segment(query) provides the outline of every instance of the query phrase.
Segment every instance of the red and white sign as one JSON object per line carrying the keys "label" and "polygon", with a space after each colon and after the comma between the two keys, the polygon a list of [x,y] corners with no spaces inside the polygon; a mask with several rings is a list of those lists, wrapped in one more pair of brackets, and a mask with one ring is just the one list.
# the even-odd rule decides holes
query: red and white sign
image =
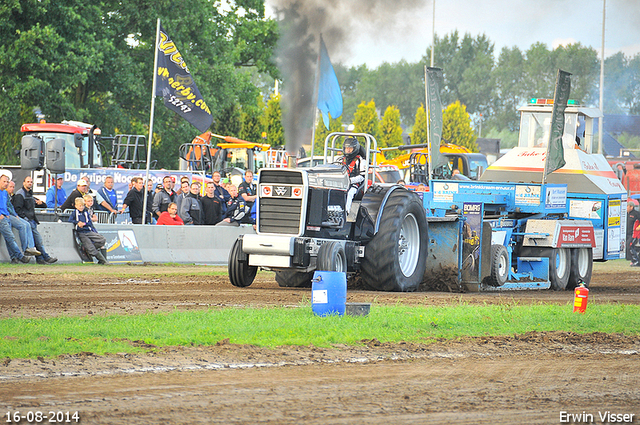
{"label": "red and white sign", "polygon": [[590,246],[595,249],[595,236],[593,227],[589,226],[561,226],[558,235],[557,247],[565,247]]}

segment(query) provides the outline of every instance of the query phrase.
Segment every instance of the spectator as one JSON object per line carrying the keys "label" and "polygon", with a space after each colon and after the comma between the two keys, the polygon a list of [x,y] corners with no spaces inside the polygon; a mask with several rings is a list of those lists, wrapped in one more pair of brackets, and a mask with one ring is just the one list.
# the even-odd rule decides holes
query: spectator
{"label": "spectator", "polygon": [[85,251],[91,256],[95,257],[99,264],[109,264],[106,258],[106,250],[104,247],[106,243],[106,239],[98,233],[93,224],[90,216],[88,212],[85,208],[85,198],[76,198],[75,203],[75,210],[70,214],[69,221],[74,225],[74,229]]}
{"label": "spectator", "polygon": [[107,176],[104,181],[104,185],[97,191],[96,198],[96,205],[95,209],[101,211],[107,211],[117,215],[118,211],[117,194],[114,188],[114,180],[112,176]]}
{"label": "spectator", "polygon": [[[132,187],[123,201],[121,212],[122,214],[128,207],[131,220],[133,224],[143,224],[143,206],[144,198],[143,189],[144,185],[142,177],[135,177],[131,179]],[[146,219],[145,222],[150,224],[151,220],[151,212],[147,209]],[[148,204],[146,208],[150,208]]]}
{"label": "spectator", "polygon": [[[180,179],[180,185],[178,189],[176,190],[175,191],[176,196],[177,196],[183,193],[188,194],[189,192],[189,184],[190,186],[189,178],[185,176],[182,176]],[[185,191],[183,191],[183,186],[186,181],[187,185],[187,190]],[[179,207],[180,207],[179,203],[178,206]]]}
{"label": "spectator", "polygon": [[399,180],[395,183],[401,186],[405,187],[406,185],[405,181],[402,179]]}
{"label": "spectator", "polygon": [[214,225],[222,220],[222,206],[223,202],[220,197],[216,196],[215,191],[216,187],[214,182],[207,182],[205,189],[205,196],[201,197],[202,210],[203,216],[203,224],[208,225]]}
{"label": "spectator", "polygon": [[188,196],[189,192],[189,184],[190,183],[182,181],[180,186],[179,191],[176,192],[176,195],[174,201],[177,205],[178,209],[178,215],[182,218],[186,225],[185,216],[184,218],[181,214],[181,208],[183,199]]}
{"label": "spectator", "polygon": [[30,224],[36,249],[41,252],[41,255],[35,257],[38,264],[55,263],[58,259],[51,256],[45,251],[42,238],[37,228],[39,223],[35,214],[35,208],[37,204],[40,207],[46,207],[45,203],[34,197],[32,192],[33,180],[30,176],[26,176],[23,182],[23,187],[16,192],[12,201],[17,214],[24,219]]}
{"label": "spectator", "polygon": [[7,188],[7,209],[9,213],[8,217],[12,227],[18,230],[22,248],[24,249],[24,255],[32,256],[42,254],[35,248],[35,244],[30,224],[24,219],[18,216],[13,206],[12,200],[14,192],[15,184],[13,181],[9,181]]}
{"label": "spectator", "polygon": [[89,215],[89,216],[94,223],[98,223],[98,219],[96,214],[95,214],[93,206],[94,204],[93,199],[90,195],[86,194],[83,197],[85,204],[85,209]]}
{"label": "spectator", "polygon": [[66,200],[60,208],[64,211],[70,209],[75,209],[75,200],[76,198],[84,196],[84,194],[87,194],[89,188],[87,182],[83,179],[78,180],[76,189],[74,189]]}
{"label": "spectator", "polygon": [[56,180],[55,185],[49,188],[46,194],[46,202],[47,208],[58,208],[62,206],[67,198],[66,191],[62,188],[63,180],[63,176],[58,176]]}
{"label": "spectator", "polygon": [[238,189],[238,193],[250,208],[253,204],[257,198],[257,191],[256,186],[253,182],[253,172],[250,170],[245,170],[245,180],[239,185]]}
{"label": "spectator", "polygon": [[628,217],[627,218],[626,245],[626,259],[631,261],[631,266],[634,267],[640,266],[639,261],[640,260],[638,250],[638,233],[634,237],[634,232],[639,232],[640,232],[640,212],[636,208],[639,202],[634,199],[628,199],[627,208]]}
{"label": "spectator", "polygon": [[427,190],[425,185],[421,183],[416,187],[416,192],[425,192]]}
{"label": "spectator", "polygon": [[[179,215],[185,224],[199,225],[203,224],[202,211],[202,207],[199,194],[200,188],[200,183],[196,182],[193,182],[190,187],[189,191],[186,196],[181,194],[182,199],[179,211],[181,211]],[[186,183],[183,183],[183,192],[185,188]]]}
{"label": "spectator", "polygon": [[229,193],[221,183],[221,175],[219,171],[213,171],[212,178],[214,186],[214,196],[220,199],[221,202],[222,214],[225,214],[227,209],[226,206],[231,197]]}
{"label": "spectator", "polygon": [[161,214],[157,222],[157,225],[184,225],[183,221],[177,214],[178,208],[176,203],[172,201],[169,205],[166,211]]}
{"label": "spectator", "polygon": [[88,194],[94,198],[94,203],[95,205],[96,201],[97,192],[92,189],[91,188],[91,182],[89,177],[88,176],[84,176],[80,178],[85,181],[87,184],[87,194]]}
{"label": "spectator", "polygon": [[11,226],[10,220],[8,219],[9,213],[7,206],[8,198],[8,194],[6,190],[10,179],[3,173],[0,177],[0,233],[4,238],[6,247],[12,263],[29,263],[31,257],[23,254],[15,239]]}
{"label": "spectator", "polygon": [[242,223],[252,223],[250,212],[251,208],[247,204],[239,195],[235,185],[230,184],[228,187],[231,198],[227,206],[227,211],[225,214],[224,219],[217,225],[229,225],[238,226]]}
{"label": "spectator", "polygon": [[162,212],[167,212],[169,203],[175,202],[175,194],[172,189],[172,177],[166,175],[163,179],[163,190],[155,194],[152,209],[154,215],[159,218]]}

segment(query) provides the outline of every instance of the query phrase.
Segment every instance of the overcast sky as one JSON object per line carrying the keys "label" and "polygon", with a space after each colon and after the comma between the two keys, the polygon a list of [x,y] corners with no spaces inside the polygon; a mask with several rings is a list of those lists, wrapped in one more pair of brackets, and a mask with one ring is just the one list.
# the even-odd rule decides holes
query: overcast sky
{"label": "overcast sky", "polygon": [[[559,45],[579,42],[585,46],[590,46],[600,52],[602,41],[602,22],[603,0],[483,0],[436,0],[435,17],[435,32],[441,37],[457,29],[461,36],[469,32],[473,38],[483,33],[495,44],[494,53],[496,59],[503,47],[518,46],[523,52],[536,42],[544,43],[551,49]],[[431,0],[401,1],[403,9],[398,10],[394,16],[389,16],[387,9],[383,12],[386,16],[378,16],[373,19],[369,16],[354,16],[352,22],[356,30],[351,32],[348,49],[344,48],[336,49],[327,43],[329,54],[333,63],[341,62],[349,66],[366,63],[372,69],[384,62],[394,63],[404,59],[410,62],[417,62],[431,43],[433,15],[433,4]],[[605,57],[620,51],[631,57],[640,52],[640,0],[606,0]],[[274,0],[267,0],[267,11]],[[332,4],[331,0],[324,4]]]}

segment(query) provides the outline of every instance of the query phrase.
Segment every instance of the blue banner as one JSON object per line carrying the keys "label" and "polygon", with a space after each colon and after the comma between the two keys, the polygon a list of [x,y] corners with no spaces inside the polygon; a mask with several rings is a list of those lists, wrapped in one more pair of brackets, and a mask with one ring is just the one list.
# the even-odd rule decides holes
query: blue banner
{"label": "blue banner", "polygon": [[320,69],[318,93],[318,108],[322,114],[323,122],[327,130],[329,130],[329,113],[333,119],[340,117],[343,111],[343,101],[340,86],[325,45],[321,35],[320,37]]}

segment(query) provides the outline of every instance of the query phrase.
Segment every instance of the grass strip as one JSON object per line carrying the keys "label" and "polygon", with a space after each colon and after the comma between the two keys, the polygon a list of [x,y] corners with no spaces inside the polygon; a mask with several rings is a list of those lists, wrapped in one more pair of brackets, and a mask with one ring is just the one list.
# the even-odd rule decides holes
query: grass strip
{"label": "grass strip", "polygon": [[181,345],[211,345],[228,337],[230,343],[274,347],[283,345],[316,346],[329,346],[333,344],[359,345],[362,340],[375,338],[382,342],[429,342],[436,338],[449,339],[464,336],[488,336],[522,334],[529,331],[567,331],[579,333],[599,332],[640,335],[640,306],[619,304],[590,305],[585,314],[572,313],[572,305],[469,305],[439,307],[372,305],[370,315],[362,317],[340,316],[320,317],[314,316],[309,303],[298,308],[235,308],[154,314],[43,318],[13,318],[0,320],[0,358],[17,358],[54,357],[59,355],[86,352],[97,354],[146,351],[150,347],[140,347],[139,340],[157,347]]}

